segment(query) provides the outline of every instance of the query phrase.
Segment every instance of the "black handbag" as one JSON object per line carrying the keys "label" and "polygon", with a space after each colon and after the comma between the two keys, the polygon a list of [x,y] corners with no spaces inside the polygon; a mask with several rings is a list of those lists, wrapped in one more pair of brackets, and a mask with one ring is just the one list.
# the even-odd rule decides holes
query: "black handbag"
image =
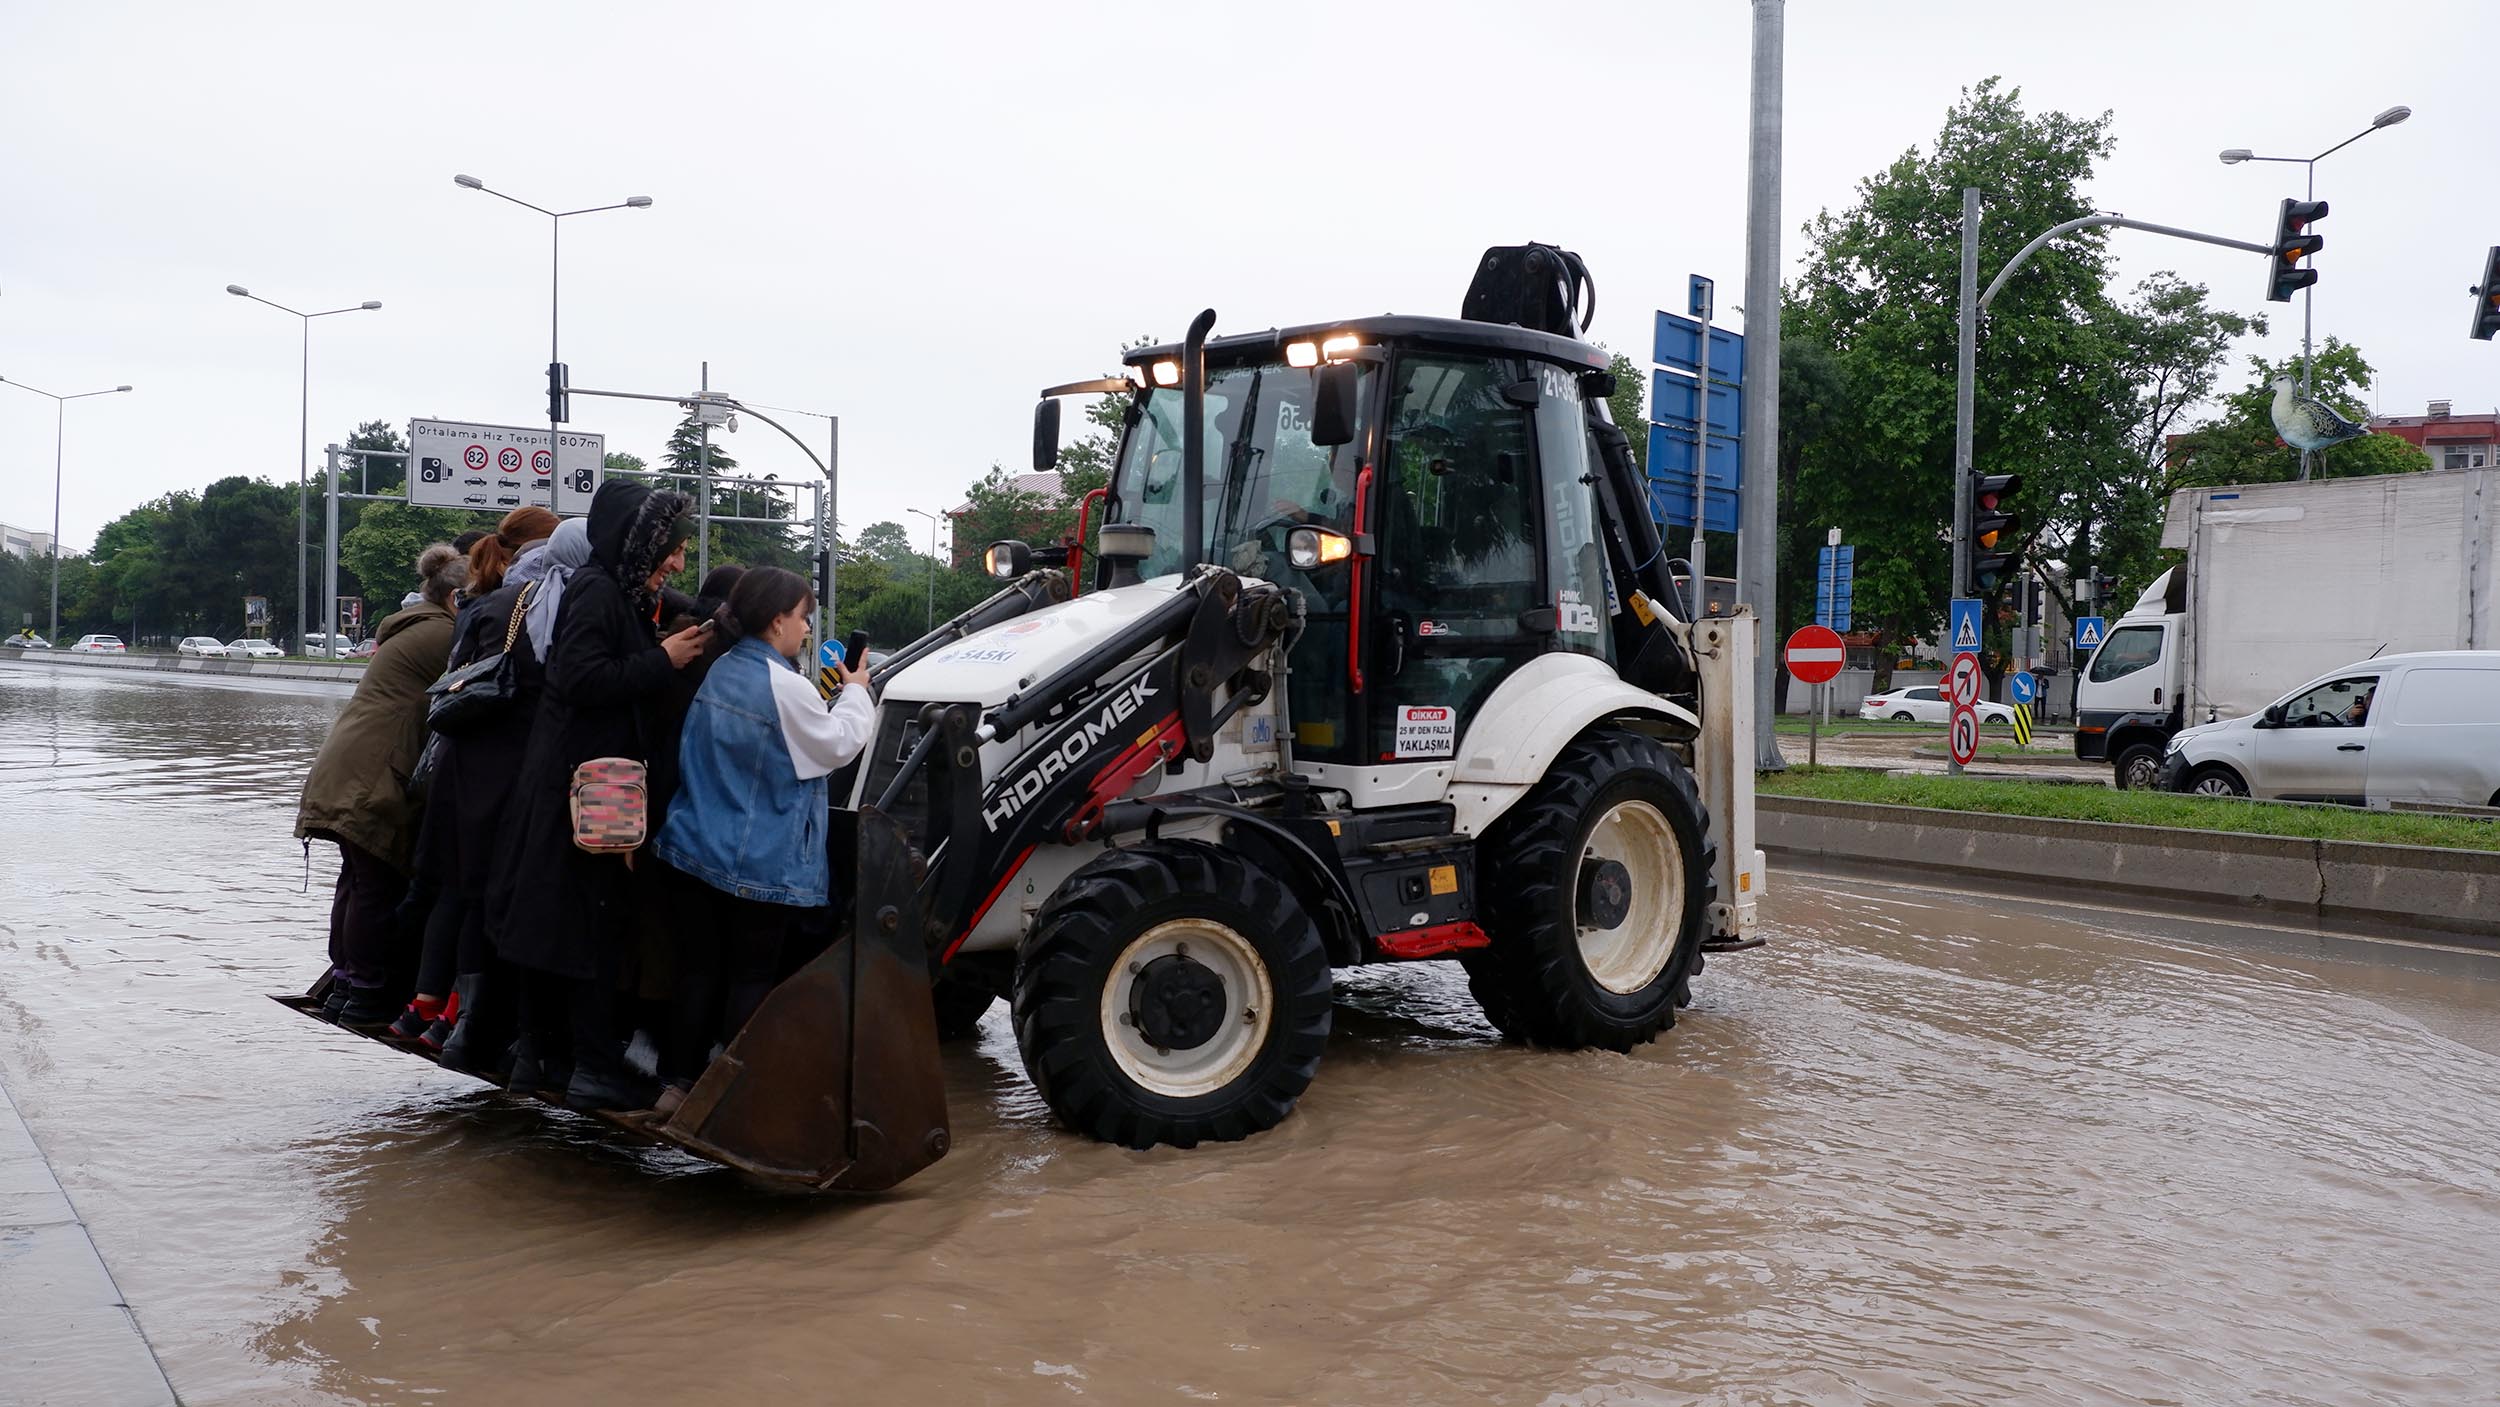
{"label": "black handbag", "polygon": [[528,600],[537,585],[536,581],[523,586],[510,612],[503,649],[498,653],[448,672],[428,687],[428,727],[434,732],[455,737],[510,711],[521,690],[513,652]]}

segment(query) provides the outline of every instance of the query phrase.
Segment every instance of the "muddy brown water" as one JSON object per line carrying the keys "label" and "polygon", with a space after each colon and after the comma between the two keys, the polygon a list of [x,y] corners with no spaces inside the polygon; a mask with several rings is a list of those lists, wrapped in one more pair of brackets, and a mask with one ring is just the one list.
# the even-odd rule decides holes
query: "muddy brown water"
{"label": "muddy brown water", "polygon": [[2490,964],[2413,950],[1780,875],[1766,913],[1772,947],[1713,964],[1679,1028],[1633,1057],[1536,1053],[1497,1044],[1444,964],[1348,973],[1319,1082],[1285,1126],[1241,1145],[1128,1153],[1058,1131],[1024,1079],[1001,1017],[947,1059],[957,1151],[893,1196],[839,1204],[761,1196],[709,1166],[618,1144],[588,1121],[540,1112],[281,1010],[262,994],[301,987],[319,966],[329,858],[316,851],[309,895],[289,827],[295,790],[339,697],[0,668],[0,1070],[187,1403],[991,1402],[1610,1403],[1685,1402],[2465,1402],[2492,1398],[2500,1327],[2500,976]]}

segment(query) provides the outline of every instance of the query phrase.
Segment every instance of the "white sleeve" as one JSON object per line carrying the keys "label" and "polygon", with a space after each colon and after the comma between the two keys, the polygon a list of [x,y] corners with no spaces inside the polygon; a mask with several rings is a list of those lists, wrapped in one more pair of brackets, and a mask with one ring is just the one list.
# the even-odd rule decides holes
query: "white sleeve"
{"label": "white sleeve", "polygon": [[843,689],[836,700],[828,705],[813,682],[790,669],[772,668],[769,674],[782,735],[797,775],[802,781],[823,777],[849,763],[868,743],[875,727],[875,708],[867,688],[854,686]]}

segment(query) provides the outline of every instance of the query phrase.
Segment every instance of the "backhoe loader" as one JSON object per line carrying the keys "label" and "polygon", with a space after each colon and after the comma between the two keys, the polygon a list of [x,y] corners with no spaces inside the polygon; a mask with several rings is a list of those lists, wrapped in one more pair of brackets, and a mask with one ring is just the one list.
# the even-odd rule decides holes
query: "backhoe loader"
{"label": "backhoe loader", "polygon": [[1286,1119],[1313,1079],[1330,1034],[1332,971],[1355,964],[1453,958],[1494,1028],[1539,1047],[1629,1050],[1671,1025],[1708,953],[1748,948],[1766,875],[1753,833],[1751,684],[1757,625],[1747,612],[1698,618],[1682,599],[1625,433],[1608,418],[1608,357],[1584,339],[1595,291],[1576,255],[1530,244],[1488,250],[1458,318],[1381,316],[1216,337],[1208,310],[1179,343],[1130,351],[1124,375],[1049,387],[1035,414],[1035,467],[1056,464],[1061,397],[1116,394],[1126,406],[1113,475],[1060,544],[992,543],[983,556],[998,593],[888,658],[874,673],[880,717],[872,744],[833,787],[837,938],[771,994],[673,1113],[609,1115],[620,1126],[780,1185],[811,1190],[881,1190],[943,1157],[949,1137],[938,1045],[1005,999],[1026,1071],[1056,1117],[1075,1131],[1135,1148],[1240,1139]]}

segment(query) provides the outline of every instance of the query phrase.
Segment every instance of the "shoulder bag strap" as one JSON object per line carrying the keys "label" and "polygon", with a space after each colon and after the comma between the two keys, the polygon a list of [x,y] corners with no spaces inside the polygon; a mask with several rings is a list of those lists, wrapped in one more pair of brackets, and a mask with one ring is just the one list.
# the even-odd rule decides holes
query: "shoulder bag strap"
{"label": "shoulder bag strap", "polygon": [[514,646],[523,623],[528,601],[538,582],[532,581],[525,584],[517,597],[509,615],[503,653],[509,655]]}

